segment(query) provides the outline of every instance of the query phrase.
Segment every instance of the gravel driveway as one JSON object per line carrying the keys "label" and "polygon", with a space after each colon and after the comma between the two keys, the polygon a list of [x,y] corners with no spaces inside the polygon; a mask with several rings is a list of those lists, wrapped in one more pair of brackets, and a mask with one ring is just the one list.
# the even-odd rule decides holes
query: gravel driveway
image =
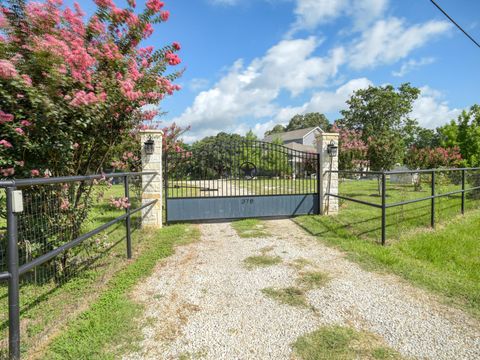
{"label": "gravel driveway", "polygon": [[[338,324],[369,331],[381,337],[387,345],[409,358],[432,359],[480,359],[480,323],[460,311],[442,305],[431,295],[410,285],[394,276],[367,272],[348,260],[337,250],[324,246],[289,220],[273,220],[267,222],[269,237],[248,239],[240,238],[228,223],[201,225],[202,241],[177,249],[175,254],[158,265],[155,273],[135,290],[134,297],[146,305],[143,333],[145,337],[138,353],[127,355],[124,359],[292,359],[291,344],[299,337],[324,325]],[[307,292],[307,298],[311,307],[304,308],[281,304],[265,296],[260,290],[269,287],[286,287],[294,285],[299,272],[298,263],[329,274],[330,280],[324,287]],[[243,259],[269,251],[269,255],[282,257],[282,263],[273,266],[251,269],[244,267]]]}

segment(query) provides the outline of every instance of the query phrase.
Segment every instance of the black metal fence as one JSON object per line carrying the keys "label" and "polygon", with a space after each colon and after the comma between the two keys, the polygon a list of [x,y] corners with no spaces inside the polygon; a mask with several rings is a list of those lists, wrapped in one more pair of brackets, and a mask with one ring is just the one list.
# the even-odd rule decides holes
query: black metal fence
{"label": "black metal fence", "polygon": [[[125,241],[126,258],[132,258],[132,229],[139,224],[132,224],[132,218],[141,221],[140,212],[155,204],[157,199],[141,204],[141,190],[145,183],[144,177],[152,178],[157,175],[154,171],[142,173],[118,173],[68,177],[27,179],[0,181],[0,202],[1,206],[0,225],[0,301],[4,301],[8,309],[8,318],[0,318],[0,328],[4,335],[0,340],[0,358],[19,359],[21,352],[20,341],[21,331],[21,306],[29,306],[21,298],[33,289],[32,283],[38,287],[50,282],[60,285],[65,283],[89,267],[97,260],[119,243]],[[104,241],[100,234],[105,232],[116,224],[124,224],[125,230],[124,237],[111,243]],[[108,203],[102,202],[106,194],[111,196]],[[40,299],[33,299],[32,303],[39,303]],[[111,185],[114,180],[117,185]]]}
{"label": "black metal fence", "polygon": [[[439,169],[405,170],[389,171],[367,171],[345,170],[330,170],[326,173],[337,173],[341,181],[374,181],[377,188],[379,202],[374,202],[370,200],[372,196],[372,187],[367,191],[368,195],[361,193],[361,186],[350,186],[350,191],[346,191],[349,195],[343,195],[341,191],[337,194],[327,192],[323,196],[337,198],[341,200],[380,209],[380,218],[381,244],[385,246],[387,238],[387,210],[427,201],[429,202],[429,225],[434,229],[436,221],[436,199],[445,198],[452,199],[459,196],[458,208],[461,215],[465,212],[467,193],[475,194],[475,200],[480,199],[480,168],[441,168]],[[411,190],[408,194],[419,194],[428,190],[429,196],[407,196],[400,199],[393,193],[398,192],[398,185],[394,188],[394,184],[408,185]]]}

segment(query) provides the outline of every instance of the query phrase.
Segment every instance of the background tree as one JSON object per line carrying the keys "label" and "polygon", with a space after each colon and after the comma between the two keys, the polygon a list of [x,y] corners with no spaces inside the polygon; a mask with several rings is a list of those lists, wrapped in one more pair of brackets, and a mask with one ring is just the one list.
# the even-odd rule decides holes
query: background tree
{"label": "background tree", "polygon": [[407,83],[402,85],[397,89],[390,85],[377,87],[370,86],[366,89],[357,90],[347,102],[348,109],[340,111],[344,118],[340,120],[340,124],[348,129],[361,133],[362,140],[368,145],[367,157],[372,170],[389,170],[398,162],[402,161],[405,147],[404,140],[408,128],[412,123],[408,116],[412,109],[413,101],[419,97],[420,90]]}
{"label": "background tree", "polygon": [[290,131],[308,128],[315,127],[319,127],[325,131],[329,131],[331,126],[328,120],[325,115],[317,112],[309,113],[302,115],[296,115],[291,119],[286,127],[285,131]]}
{"label": "background tree", "polygon": [[286,130],[284,126],[280,124],[276,124],[271,130],[266,131],[264,135],[267,136],[272,134],[281,133],[285,132]]}
{"label": "background tree", "polygon": [[458,126],[455,120],[451,120],[449,123],[437,128],[437,134],[439,141],[440,146],[445,147],[451,147],[459,145],[458,140]]}
{"label": "background tree", "polygon": [[453,120],[449,123],[437,129],[440,144],[444,147],[451,147],[458,146],[464,160],[463,165],[473,167],[480,166],[480,106],[475,103],[468,111],[464,110],[459,116],[456,122]]}
{"label": "background tree", "polygon": [[443,167],[457,167],[462,161],[462,157],[458,147],[445,148],[441,147],[432,148],[428,147],[423,148],[411,147],[407,152],[405,159],[405,164],[411,169],[429,169]]}
{"label": "background tree", "polygon": [[283,132],[296,130],[309,128],[314,127],[320,127],[324,131],[330,131],[331,125],[329,121],[325,115],[317,112],[302,114],[298,114],[291,118],[287,126],[284,126],[280,124],[275,125],[271,130],[265,132],[265,136]]}

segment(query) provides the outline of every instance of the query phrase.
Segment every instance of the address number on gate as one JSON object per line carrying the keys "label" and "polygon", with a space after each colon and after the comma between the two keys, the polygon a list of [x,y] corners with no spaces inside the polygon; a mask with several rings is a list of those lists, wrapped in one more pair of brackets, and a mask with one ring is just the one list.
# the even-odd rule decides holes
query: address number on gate
{"label": "address number on gate", "polygon": [[254,203],[254,199],[252,198],[250,199],[243,199],[241,200],[241,204],[252,204]]}

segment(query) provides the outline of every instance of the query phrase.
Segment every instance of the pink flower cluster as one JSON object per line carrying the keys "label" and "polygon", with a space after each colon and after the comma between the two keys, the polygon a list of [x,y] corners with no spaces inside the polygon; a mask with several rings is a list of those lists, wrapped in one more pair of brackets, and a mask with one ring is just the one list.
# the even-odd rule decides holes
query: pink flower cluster
{"label": "pink flower cluster", "polygon": [[94,0],[95,3],[100,7],[112,8],[116,6],[112,0]]}
{"label": "pink flower cluster", "polygon": [[158,0],[148,0],[146,4],[147,8],[151,10],[156,13],[157,13],[163,8],[164,4],[162,1]]}
{"label": "pink flower cluster", "polygon": [[173,66],[177,65],[181,63],[181,61],[177,54],[171,53],[167,53],[165,57],[169,64]]}
{"label": "pink flower cluster", "polygon": [[457,146],[450,148],[437,147],[435,148],[419,148],[415,147],[410,148],[406,156],[406,161],[409,166],[413,168],[433,168],[455,166],[459,164],[462,158],[460,150]]}
{"label": "pink flower cluster", "polygon": [[62,210],[66,210],[70,207],[70,203],[68,199],[64,198],[61,198],[60,209]]}
{"label": "pink flower cluster", "polygon": [[165,22],[166,21],[168,21],[170,14],[170,12],[168,11],[162,11],[160,15],[161,19]]}
{"label": "pink flower cluster", "polygon": [[6,148],[12,148],[13,146],[10,142],[4,139],[3,139],[1,140],[0,141],[0,146],[2,146]]}
{"label": "pink flower cluster", "polygon": [[0,173],[3,177],[7,177],[12,176],[15,174],[15,171],[13,167],[8,167],[10,168],[0,168]]}
{"label": "pink flower cluster", "polygon": [[86,92],[82,90],[76,93],[73,98],[70,102],[70,105],[76,107],[84,106],[94,104],[104,99],[105,94],[99,97],[94,93],[92,92]]}
{"label": "pink flower cluster", "polygon": [[142,112],[142,116],[143,120],[147,121],[151,121],[160,113],[156,110],[150,110],[148,111],[144,111]]}
{"label": "pink flower cluster", "polygon": [[1,61],[0,59],[0,78],[7,79],[17,77],[18,73],[13,63],[8,60],[6,60],[2,59]]}
{"label": "pink flower cluster", "polygon": [[362,139],[362,132],[348,129],[343,127],[339,127],[337,124],[334,124],[331,131],[339,133],[339,137],[340,149],[343,152],[350,151],[354,151],[358,153],[358,155],[366,155],[368,147],[366,143]]}
{"label": "pink flower cluster", "polygon": [[113,161],[112,160],[111,165],[114,169],[120,170],[124,170],[127,169],[128,164],[122,161]]}
{"label": "pink flower cluster", "polygon": [[8,114],[0,110],[0,124],[2,124],[8,122],[12,122],[14,120],[14,116],[12,114]]}
{"label": "pink flower cluster", "polygon": [[110,200],[110,205],[115,208],[118,209],[128,209],[131,205],[128,198],[127,197],[113,198],[113,196]]}

